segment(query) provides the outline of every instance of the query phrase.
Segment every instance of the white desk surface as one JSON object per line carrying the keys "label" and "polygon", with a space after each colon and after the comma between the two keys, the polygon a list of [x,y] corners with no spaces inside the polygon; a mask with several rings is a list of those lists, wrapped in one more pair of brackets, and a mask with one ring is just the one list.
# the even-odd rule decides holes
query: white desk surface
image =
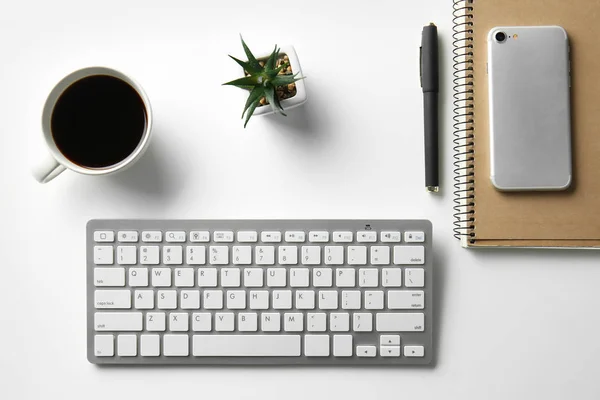
{"label": "white desk surface", "polygon": [[[598,253],[587,251],[467,251],[452,237],[451,1],[220,1],[106,0],[88,3],[77,0],[3,1],[0,16],[0,108],[1,112],[0,161],[3,188],[0,203],[2,263],[0,295],[0,388],[5,399],[67,398],[71,399],[142,398],[305,399],[309,398],[380,399],[600,399],[600,265]],[[436,364],[428,368],[182,368],[99,368],[86,361],[84,230],[88,218],[427,218],[433,222],[435,248]],[[36,184],[28,170],[41,151],[40,114],[46,94],[61,77],[77,68],[103,64],[129,73],[145,87],[155,111],[155,136],[149,152],[137,165],[119,175],[94,179],[67,172],[48,185]],[[241,55],[240,32],[255,51],[270,50],[274,43],[295,45],[304,70],[309,98],[306,106],[283,117],[254,118],[245,131],[240,119],[244,98],[239,89],[220,86],[239,72],[227,54]],[[435,197],[424,191],[422,115],[422,98],[418,76],[418,50],[422,26],[433,20],[439,26],[442,52],[443,193]]]}

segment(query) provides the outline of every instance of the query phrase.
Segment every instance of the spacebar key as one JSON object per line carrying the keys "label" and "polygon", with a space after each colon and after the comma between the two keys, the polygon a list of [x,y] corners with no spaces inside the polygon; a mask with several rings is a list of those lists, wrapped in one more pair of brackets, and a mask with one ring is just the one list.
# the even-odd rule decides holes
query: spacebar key
{"label": "spacebar key", "polygon": [[251,356],[256,357],[301,356],[301,339],[299,335],[283,335],[279,336],[273,335],[193,335],[193,356],[229,356],[244,357]]}

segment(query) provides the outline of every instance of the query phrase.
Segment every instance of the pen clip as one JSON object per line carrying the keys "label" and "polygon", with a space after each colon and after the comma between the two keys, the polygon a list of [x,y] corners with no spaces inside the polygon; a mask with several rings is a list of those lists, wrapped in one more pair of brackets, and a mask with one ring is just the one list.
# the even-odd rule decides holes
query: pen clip
{"label": "pen clip", "polygon": [[423,75],[422,55],[422,46],[420,46],[419,49],[419,66],[420,82],[420,86],[423,87],[422,79]]}

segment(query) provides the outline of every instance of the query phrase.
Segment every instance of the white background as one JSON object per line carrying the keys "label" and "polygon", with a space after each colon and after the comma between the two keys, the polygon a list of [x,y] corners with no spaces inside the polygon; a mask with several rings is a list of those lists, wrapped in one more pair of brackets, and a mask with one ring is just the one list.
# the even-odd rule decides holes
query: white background
{"label": "white background", "polygon": [[[600,399],[600,265],[597,253],[582,251],[475,251],[462,249],[452,236],[451,89],[451,1],[441,1],[249,1],[78,0],[2,1],[0,17],[0,160],[2,186],[0,200],[0,305],[0,396],[7,399],[64,398],[144,398],[305,399],[310,398],[389,399]],[[268,368],[237,367],[101,368],[87,363],[85,320],[85,224],[89,218],[427,218],[433,222],[435,250],[436,364],[427,368]],[[41,153],[40,115],[44,100],[54,83],[73,70],[92,65],[110,66],[130,74],[146,88],[155,113],[155,134],[149,153],[131,169],[115,176],[95,178],[67,172],[48,185],[39,185],[28,172]],[[240,73],[227,54],[242,55],[239,32],[256,52],[269,51],[274,44],[294,44],[307,78],[308,104],[285,117],[255,117],[244,131],[240,118],[245,95],[238,89],[219,85]],[[418,76],[418,50],[422,26],[432,21],[438,23],[442,52],[442,193],[436,197],[424,192],[422,100]]]}

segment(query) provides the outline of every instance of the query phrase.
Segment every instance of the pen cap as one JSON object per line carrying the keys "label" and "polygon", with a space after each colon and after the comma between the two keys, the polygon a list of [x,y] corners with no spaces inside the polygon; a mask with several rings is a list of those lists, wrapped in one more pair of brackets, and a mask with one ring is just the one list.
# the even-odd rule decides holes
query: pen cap
{"label": "pen cap", "polygon": [[421,53],[421,84],[423,92],[437,92],[439,89],[438,62],[438,42],[437,27],[432,24],[424,27],[422,32]]}

